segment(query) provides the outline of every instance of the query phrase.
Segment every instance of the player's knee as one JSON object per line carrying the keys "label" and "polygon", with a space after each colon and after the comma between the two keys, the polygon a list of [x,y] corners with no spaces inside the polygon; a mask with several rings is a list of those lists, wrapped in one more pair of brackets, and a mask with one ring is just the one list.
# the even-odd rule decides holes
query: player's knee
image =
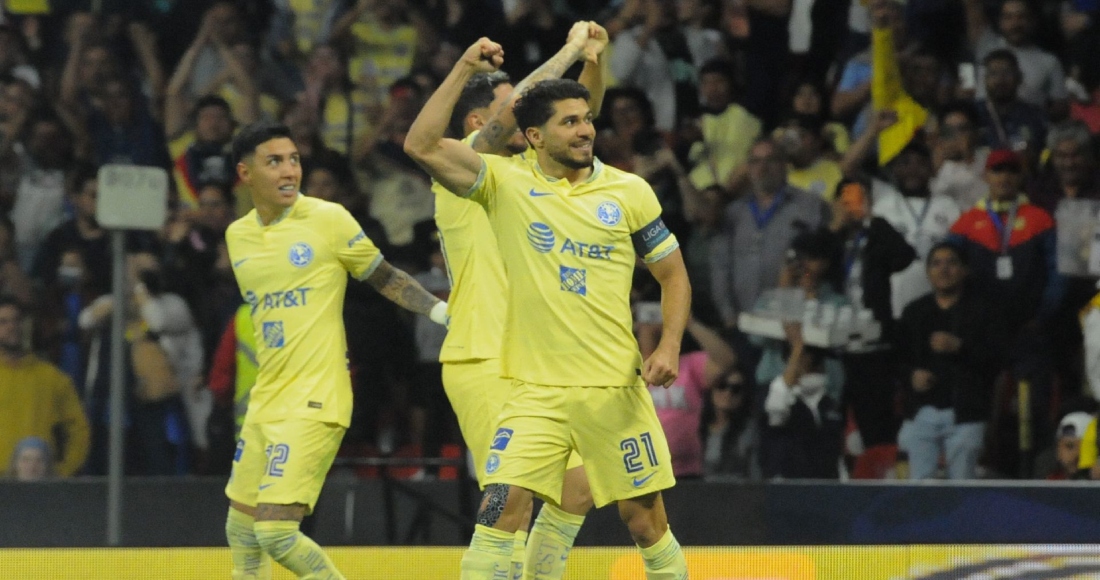
{"label": "player's knee", "polygon": [[488,484],[485,489],[482,502],[477,517],[477,523],[484,526],[513,531],[517,529],[521,519],[527,512],[532,496],[531,492],[524,489],[504,484]]}
{"label": "player's knee", "polygon": [[635,543],[641,546],[648,546],[657,542],[665,533],[667,526],[666,519],[657,507],[656,494],[651,494],[646,496],[618,502],[619,513],[622,520],[626,525],[631,536]]}
{"label": "player's knee", "polygon": [[594,507],[594,502],[591,491],[586,478],[581,478],[572,484],[567,478],[567,484],[563,489],[560,507],[562,510],[573,515],[584,516]]}
{"label": "player's knee", "polygon": [[262,550],[276,561],[281,562],[292,550],[298,539],[299,531],[297,522],[282,521],[276,522],[260,521],[255,524],[255,535],[257,542]]}

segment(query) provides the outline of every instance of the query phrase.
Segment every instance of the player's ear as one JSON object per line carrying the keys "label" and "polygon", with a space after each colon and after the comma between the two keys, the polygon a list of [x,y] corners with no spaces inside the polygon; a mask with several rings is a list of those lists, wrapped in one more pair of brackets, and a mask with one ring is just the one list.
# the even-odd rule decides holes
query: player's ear
{"label": "player's ear", "polygon": [[527,140],[532,147],[538,147],[542,140],[541,132],[539,128],[533,126],[528,128],[525,132],[525,136]]}
{"label": "player's ear", "polygon": [[486,125],[486,120],[482,115],[472,112],[465,118],[466,127],[468,132],[472,130],[480,130]]}
{"label": "player's ear", "polygon": [[236,166],[237,175],[241,181],[246,183],[250,182],[250,171],[248,166],[242,159]]}

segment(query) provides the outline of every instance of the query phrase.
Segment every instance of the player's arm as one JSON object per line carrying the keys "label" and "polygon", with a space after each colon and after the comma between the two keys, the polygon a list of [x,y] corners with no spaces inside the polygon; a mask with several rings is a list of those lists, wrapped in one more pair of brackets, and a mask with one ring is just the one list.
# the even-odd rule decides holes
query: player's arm
{"label": "player's arm", "polygon": [[589,104],[593,117],[598,117],[602,109],[602,103],[606,90],[606,83],[610,76],[608,60],[602,54],[610,40],[606,29],[596,23],[591,23],[590,30],[590,36],[585,47],[585,63],[578,78],[578,82],[586,87],[590,93]]}
{"label": "player's arm", "polygon": [[569,67],[579,60],[584,60],[588,78],[582,71],[581,82],[592,92],[598,88],[601,101],[603,93],[603,81],[598,64],[588,64],[596,61],[606,44],[607,32],[597,24],[582,21],[575,23],[569,33],[566,44],[552,57],[516,85],[505,101],[491,112],[489,121],[479,132],[472,145],[475,151],[482,153],[498,153],[504,150],[507,143],[516,128],[516,123],[513,113],[514,102],[529,88],[542,80],[560,78]]}
{"label": "player's arm", "polygon": [[446,304],[423,288],[414,278],[402,270],[396,268],[383,259],[364,280],[386,298],[405,309],[428,316],[435,322],[442,324],[446,324]]}
{"label": "player's arm", "polygon": [[646,263],[649,270],[661,286],[662,336],[657,348],[643,364],[642,378],[650,385],[670,386],[678,375],[681,340],[690,316],[691,298],[691,289],[681,250],[677,247],[658,260]]}
{"label": "player's arm", "polygon": [[424,105],[407,133],[404,145],[404,151],[449,191],[463,194],[474,188],[482,169],[482,161],[479,155],[468,145],[460,141],[443,137],[454,107],[466,83],[475,73],[496,71],[503,61],[503,51],[500,45],[483,37],[468,48],[439,87]]}

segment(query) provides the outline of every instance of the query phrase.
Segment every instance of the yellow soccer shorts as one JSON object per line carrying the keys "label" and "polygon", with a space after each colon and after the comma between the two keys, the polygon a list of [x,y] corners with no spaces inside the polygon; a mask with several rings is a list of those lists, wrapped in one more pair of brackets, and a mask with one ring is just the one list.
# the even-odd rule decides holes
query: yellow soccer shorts
{"label": "yellow soccer shorts", "polygon": [[[500,414],[513,389],[513,380],[500,377],[500,359],[483,359],[469,361],[444,363],[442,373],[444,389],[456,415],[461,433],[472,455],[479,485],[484,489],[485,467],[491,441]],[[567,465],[567,470],[583,465],[581,458],[576,452],[570,454]]]}
{"label": "yellow soccer shorts", "polygon": [[554,503],[560,503],[562,480],[570,452],[576,450],[585,460],[585,469],[596,507],[670,488],[675,484],[668,445],[648,391],[640,382],[634,387],[553,387],[514,381],[511,396],[505,404],[494,432],[486,460],[484,484],[509,484],[525,488]]}
{"label": "yellow soccer shorts", "polygon": [[285,505],[304,504],[308,506],[308,512],[312,512],[346,430],[343,426],[305,419],[288,419],[276,422],[254,423],[246,420],[239,435],[231,474],[225,493],[232,500],[250,506],[255,506],[260,503]]}

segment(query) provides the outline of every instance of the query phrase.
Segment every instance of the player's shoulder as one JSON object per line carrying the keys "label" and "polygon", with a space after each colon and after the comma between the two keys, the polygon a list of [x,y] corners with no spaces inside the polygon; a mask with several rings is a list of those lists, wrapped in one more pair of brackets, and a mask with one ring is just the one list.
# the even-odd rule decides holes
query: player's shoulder
{"label": "player's shoulder", "polygon": [[597,160],[594,165],[595,179],[599,185],[611,189],[618,190],[625,194],[627,194],[637,191],[652,191],[652,188],[646,180],[638,175],[601,162]]}
{"label": "player's shoulder", "polygon": [[226,239],[228,243],[232,239],[246,234],[249,230],[257,228],[259,225],[256,209],[251,209],[248,213],[232,222],[226,229]]}

